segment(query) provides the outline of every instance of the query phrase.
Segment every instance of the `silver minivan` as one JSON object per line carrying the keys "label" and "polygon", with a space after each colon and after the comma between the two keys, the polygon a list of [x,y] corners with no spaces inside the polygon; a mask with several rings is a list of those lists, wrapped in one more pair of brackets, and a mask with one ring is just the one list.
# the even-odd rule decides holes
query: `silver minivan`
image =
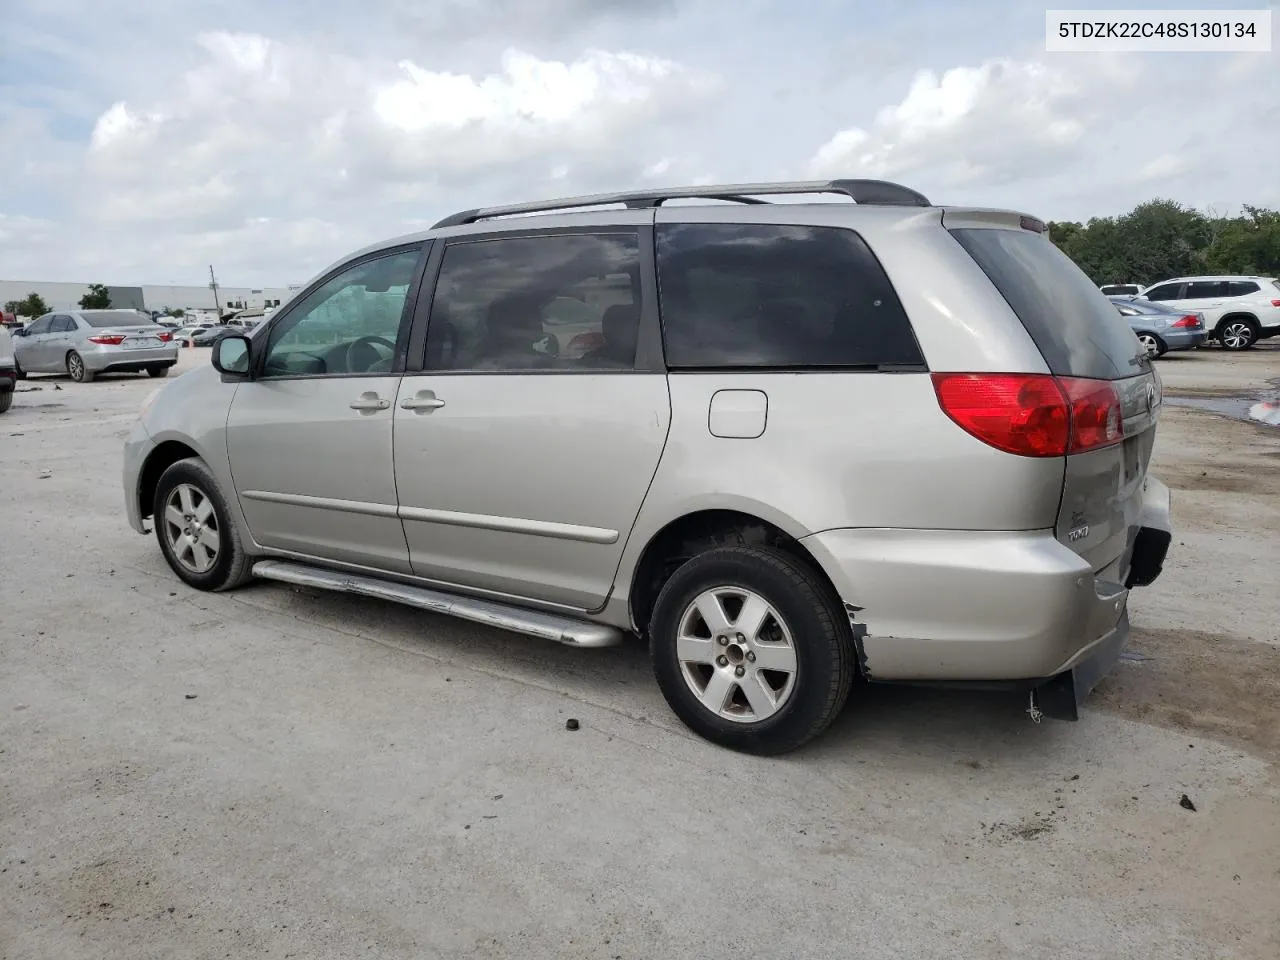
{"label": "silver minivan", "polygon": [[[971,684],[1020,690],[1032,715],[1075,719],[1081,701],[1118,658],[1128,634],[1128,592],[1158,577],[1170,541],[1169,490],[1146,472],[1161,408],[1161,383],[1144,349],[1101,291],[1049,241],[1043,221],[1017,212],[938,206],[911,189],[882,181],[844,180],[640,191],[464,211],[421,233],[372,246],[334,263],[250,335],[220,338],[209,366],[179,378],[150,399],[125,446],[124,489],[129,522],[141,534],[151,525],[172,571],[193,588],[222,591],[258,578],[388,599],[566,644],[601,647],[639,636],[648,645],[658,685],[674,712],[697,734],[735,749],[781,754],[823,731],[862,682]],[[565,316],[574,318],[572,337],[556,334]]]}

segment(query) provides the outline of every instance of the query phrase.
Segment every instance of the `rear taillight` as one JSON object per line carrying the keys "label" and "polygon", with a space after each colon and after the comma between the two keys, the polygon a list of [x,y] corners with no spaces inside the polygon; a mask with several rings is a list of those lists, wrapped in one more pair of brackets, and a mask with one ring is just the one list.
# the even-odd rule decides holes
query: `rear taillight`
{"label": "rear taillight", "polygon": [[105,345],[119,345],[127,338],[123,335],[95,335],[88,338],[89,342]]}
{"label": "rear taillight", "polygon": [[1123,438],[1121,401],[1115,387],[1108,381],[1056,377],[1038,374],[942,374],[932,376],[941,409],[957,424],[979,440],[1005,452],[1028,457],[1056,457],[1093,450],[1119,442]]}
{"label": "rear taillight", "polygon": [[170,342],[173,338],[172,334],[167,332],[163,332],[158,334],[158,339],[163,342]]}
{"label": "rear taillight", "polygon": [[1280,308],[1280,299],[1273,299],[1271,302],[1274,307]]}
{"label": "rear taillight", "polygon": [[1181,328],[1185,329],[1192,328],[1197,328],[1201,325],[1198,317],[1194,315],[1185,315],[1170,325],[1174,328]]}

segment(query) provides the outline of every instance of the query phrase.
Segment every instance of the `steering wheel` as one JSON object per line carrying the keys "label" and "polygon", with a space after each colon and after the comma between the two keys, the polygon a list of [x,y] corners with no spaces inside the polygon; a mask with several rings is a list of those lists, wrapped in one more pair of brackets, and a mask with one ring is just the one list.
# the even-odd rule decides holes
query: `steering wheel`
{"label": "steering wheel", "polygon": [[[390,369],[391,360],[395,355],[396,344],[384,337],[373,335],[359,337],[347,345],[345,353],[345,365],[348,373],[369,372],[383,372]],[[384,356],[381,351],[376,349],[374,345],[385,345],[388,349],[391,356]],[[374,371],[374,368],[386,364],[385,370]]]}

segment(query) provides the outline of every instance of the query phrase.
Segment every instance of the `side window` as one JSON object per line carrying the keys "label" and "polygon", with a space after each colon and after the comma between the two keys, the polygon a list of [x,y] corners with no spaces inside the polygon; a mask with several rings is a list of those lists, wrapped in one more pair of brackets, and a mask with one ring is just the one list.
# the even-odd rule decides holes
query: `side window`
{"label": "side window", "polygon": [[847,229],[824,227],[722,224],[678,224],[658,226],[657,251],[661,314],[667,364],[671,368],[837,368],[924,364],[904,309],[881,266],[861,237]]}
{"label": "side window", "polygon": [[1250,281],[1229,281],[1226,285],[1226,296],[1231,297],[1237,297],[1250,295],[1259,292],[1260,288],[1256,282]]}
{"label": "side window", "polygon": [[51,325],[50,332],[57,333],[65,333],[77,331],[77,325],[71,317],[63,315],[59,315],[54,317]]}
{"label": "side window", "polygon": [[53,315],[44,315],[27,326],[28,335],[35,335],[44,334],[49,332],[52,325]]}
{"label": "side window", "polygon": [[1146,294],[1146,299],[1157,302],[1164,301],[1170,301],[1180,299],[1180,295],[1184,285],[1177,283],[1159,285]]}
{"label": "side window", "polygon": [[1184,299],[1210,299],[1224,296],[1226,285],[1225,281],[1194,281],[1187,284],[1187,289]]}
{"label": "side window", "polygon": [[357,264],[333,276],[298,304],[270,331],[264,363],[264,376],[372,375],[391,371],[408,292],[421,252],[417,248]]}
{"label": "side window", "polygon": [[513,371],[534,370],[633,370],[641,318],[639,236],[634,233],[602,233],[598,234],[562,234],[456,242],[446,247],[431,309],[426,346],[427,370]]}

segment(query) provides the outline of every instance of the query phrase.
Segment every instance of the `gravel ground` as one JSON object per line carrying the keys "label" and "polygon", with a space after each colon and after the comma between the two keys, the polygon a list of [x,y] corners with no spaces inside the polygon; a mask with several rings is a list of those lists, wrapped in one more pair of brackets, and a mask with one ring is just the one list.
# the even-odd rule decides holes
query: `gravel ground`
{"label": "gravel ground", "polygon": [[[1032,723],[1017,698],[973,694],[872,688],[818,742],[784,759],[759,760],[716,749],[691,736],[669,714],[639,649],[580,651],[546,645],[389,605],[262,584],[229,595],[186,590],[166,569],[154,541],[128,530],[120,498],[120,444],[152,380],[119,376],[88,385],[34,377],[0,421],[0,959],[253,957],[845,957],[1266,958],[1280,957],[1280,670],[1280,431],[1190,408],[1166,408],[1154,470],[1175,489],[1176,546],[1160,583],[1134,596],[1131,655],[1098,690],[1078,724]],[[1238,355],[1208,349],[1160,361],[1170,397],[1260,396],[1280,373],[1280,344]],[[183,351],[183,367],[207,361],[207,350]]]}

